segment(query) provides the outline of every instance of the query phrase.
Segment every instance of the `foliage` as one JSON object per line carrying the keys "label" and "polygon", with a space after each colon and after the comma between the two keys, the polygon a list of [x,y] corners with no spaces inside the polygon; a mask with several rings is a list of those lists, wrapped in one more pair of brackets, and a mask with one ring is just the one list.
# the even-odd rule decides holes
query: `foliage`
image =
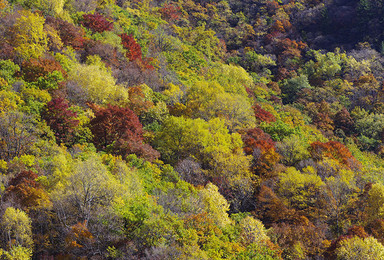
{"label": "foliage", "polygon": [[312,157],[317,160],[326,157],[337,160],[341,163],[344,164],[349,167],[358,166],[356,160],[352,155],[348,148],[346,147],[342,144],[336,141],[330,141],[326,143],[316,142],[315,142],[311,144],[310,152]]}
{"label": "foliage", "polygon": [[51,17],[47,17],[46,21],[46,25],[47,24],[53,27],[58,33],[61,40],[65,47],[66,46],[70,46],[74,48],[74,49],[78,49],[83,48],[85,40],[83,37],[84,37],[84,31],[80,28],[76,27],[71,23],[67,21],[62,20],[58,18]]}
{"label": "foliage", "polygon": [[17,20],[13,28],[15,35],[14,42],[15,50],[23,59],[27,60],[30,58],[38,58],[42,56],[46,49],[47,45],[47,36],[44,30],[44,25],[45,19],[39,15],[33,13],[29,11],[21,12],[21,17],[17,19]]}
{"label": "foliage", "polygon": [[283,163],[288,166],[293,166],[300,162],[301,161],[308,158],[310,154],[309,155],[308,149],[309,147],[307,143],[301,138],[297,135],[291,135],[291,136],[284,138],[281,142],[277,144],[277,149],[280,154],[281,154]]}
{"label": "foliage", "polygon": [[100,61],[95,64],[86,65],[78,64],[69,72],[69,78],[72,82],[71,87],[68,86],[70,94],[70,100],[73,100],[81,104],[87,101],[99,104],[111,103],[112,104],[126,104],[128,101],[128,94],[126,89],[122,86],[116,84],[116,79],[112,76],[110,72],[101,61]]}
{"label": "foliage", "polygon": [[0,148],[0,158],[7,161],[12,159],[15,157],[20,156],[28,152],[37,138],[37,132],[34,126],[30,117],[21,112],[15,111],[10,111],[7,113],[0,114]]}
{"label": "foliage", "polygon": [[218,226],[223,227],[231,223],[231,221],[229,217],[227,212],[229,209],[229,205],[227,201],[225,199],[218,191],[218,187],[211,183],[208,183],[205,188],[200,191],[200,196],[201,196],[204,203],[206,204],[207,210],[209,212],[209,216],[215,221]]}
{"label": "foliage", "polygon": [[[67,209],[66,211],[62,212],[64,221],[69,224],[73,224],[84,221],[88,222],[96,217],[97,211],[102,208],[111,205],[114,198],[119,192],[119,187],[115,179],[108,172],[106,166],[104,166],[98,157],[94,156],[82,161],[80,159],[74,162],[72,174],[68,176],[65,182],[65,186],[60,190],[55,191],[54,200],[55,207],[59,206]],[[66,215],[71,211],[71,215],[68,219]],[[103,182],[103,186],[99,184]]]}
{"label": "foliage", "polygon": [[2,217],[2,221],[3,233],[5,235],[7,244],[10,248],[20,246],[28,248],[32,248],[33,246],[31,221],[27,214],[23,211],[12,207],[8,207],[5,211]]}
{"label": "foliage", "polygon": [[347,260],[351,259],[355,259],[363,255],[367,259],[379,259],[384,257],[384,249],[382,244],[378,242],[375,238],[371,237],[365,238],[355,237],[348,239],[341,242],[341,246],[337,249],[336,253],[337,255],[337,259],[345,259]]}
{"label": "foliage", "polygon": [[222,120],[218,119],[212,119],[209,123],[201,119],[192,119],[181,117],[169,117],[164,123],[162,129],[157,138],[157,147],[167,161],[174,163],[183,158],[187,158],[191,155],[200,159],[202,159],[204,155],[217,151],[225,153],[229,153],[242,145],[238,134],[229,134]]}
{"label": "foliage", "polygon": [[73,132],[80,122],[76,119],[77,115],[74,111],[70,110],[69,106],[67,101],[61,98],[56,98],[48,102],[42,113],[42,117],[47,123],[54,132],[56,139],[58,143],[69,143],[72,136]]}
{"label": "foliage", "polygon": [[1,221],[0,258],[11,259],[334,259],[368,258],[381,259],[381,243],[384,239],[383,216],[384,99],[382,81],[384,77],[382,1],[261,1],[239,0],[217,1],[183,0],[160,1],[92,0],[0,0],[0,211]]}
{"label": "foliage", "polygon": [[279,161],[280,157],[276,152],[275,145],[270,136],[258,128],[254,128],[247,131],[248,132],[244,135],[242,137],[244,144],[244,152],[248,155],[253,155],[252,166],[252,171],[260,175],[268,175],[268,173],[272,171],[276,163]]}
{"label": "foliage", "polygon": [[[225,88],[215,83],[210,84],[205,82],[196,82],[188,91],[186,95],[187,102],[186,105],[186,110],[191,113],[193,112],[195,117],[199,117],[205,119],[210,119],[218,117],[224,119],[230,130],[236,130],[250,127],[254,125],[254,119],[250,104],[248,99],[242,95],[238,94],[230,94],[225,92]],[[243,88],[235,89],[233,88],[228,90],[230,91],[242,92]]]}
{"label": "foliage", "polygon": [[243,219],[239,223],[241,231],[240,235],[240,239],[241,239],[243,244],[248,245],[256,245],[261,246],[266,245],[269,240],[269,238],[266,233],[266,230],[261,221],[257,220],[252,217],[248,216]]}
{"label": "foliage", "polygon": [[142,49],[141,47],[136,41],[132,35],[128,35],[125,33],[120,35],[121,40],[123,46],[126,51],[126,54],[125,54],[129,61],[135,61],[139,63],[139,65],[142,65],[144,69],[151,69],[155,68],[149,63],[152,60],[149,58],[143,58]]}
{"label": "foliage", "polygon": [[129,154],[134,153],[148,160],[156,159],[159,156],[157,151],[147,144],[143,144],[143,131],[142,126],[137,116],[133,112],[133,111],[127,108],[122,108],[115,106],[108,105],[108,108],[102,108],[94,107],[95,117],[90,122],[90,128],[94,137],[93,141],[96,147],[100,149],[124,156],[125,157]]}
{"label": "foliage", "polygon": [[322,190],[324,185],[325,185],[321,178],[312,172],[311,173],[312,169],[308,168],[302,173],[291,167],[284,172],[279,175],[280,178],[278,184],[278,195],[285,199],[288,206],[293,207],[298,210],[304,211],[309,218],[312,213],[314,217],[321,215],[316,211],[320,211],[322,206],[321,199],[324,195]]}
{"label": "foliage", "polygon": [[1,60],[0,63],[0,69],[1,67],[0,73],[0,77],[4,79],[8,84],[10,84],[14,83],[15,79],[16,73],[20,71],[20,67],[16,64],[11,61],[12,60]]}
{"label": "foliage", "polygon": [[113,23],[109,21],[102,15],[98,13],[93,13],[95,14],[84,14],[82,18],[83,18],[81,22],[82,25],[90,29],[95,32],[101,33],[105,31],[111,31],[113,28]]}
{"label": "foliage", "polygon": [[22,65],[23,69],[22,73],[23,75],[24,80],[28,82],[34,82],[38,81],[40,77],[46,77],[50,74],[48,73],[52,73],[55,71],[60,72],[65,78],[66,74],[66,73],[60,64],[60,63],[52,59],[45,59],[41,58],[37,60],[35,59],[31,59],[27,61],[24,61]]}
{"label": "foliage", "polygon": [[22,207],[28,212],[28,210],[42,208],[50,206],[50,202],[47,194],[42,188],[39,183],[35,182],[38,176],[31,171],[22,171],[9,181],[8,186],[6,190],[6,196],[11,198],[14,196],[19,202]]}
{"label": "foliage", "polygon": [[383,212],[381,201],[383,201],[384,197],[383,198],[384,192],[384,187],[381,183],[377,183],[373,185],[369,191],[367,199],[367,205],[366,212],[369,220],[373,220],[382,218]]}
{"label": "foliage", "polygon": [[283,99],[284,103],[291,103],[295,101],[299,92],[305,89],[311,88],[310,83],[309,85],[308,79],[306,75],[302,75],[294,78],[286,79],[282,82],[280,87],[284,96],[283,95]]}

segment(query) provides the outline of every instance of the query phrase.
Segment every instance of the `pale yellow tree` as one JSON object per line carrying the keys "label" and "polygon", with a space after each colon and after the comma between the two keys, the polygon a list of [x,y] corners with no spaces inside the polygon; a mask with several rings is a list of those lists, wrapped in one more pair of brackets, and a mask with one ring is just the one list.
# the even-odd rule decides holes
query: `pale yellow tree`
{"label": "pale yellow tree", "polygon": [[27,214],[23,211],[19,209],[16,209],[12,207],[8,207],[5,212],[2,218],[2,224],[1,222],[2,229],[9,247],[10,248],[17,246],[21,246],[27,248],[32,248],[33,246],[31,221]]}
{"label": "pale yellow tree", "polygon": [[384,259],[384,246],[373,237],[362,238],[358,237],[354,237],[349,239],[343,240],[340,247],[336,251],[337,259],[342,260],[358,260],[362,259],[367,260],[373,260]]}
{"label": "pale yellow tree", "polygon": [[217,186],[209,182],[205,187],[205,188],[200,191],[200,196],[206,206],[209,215],[210,215],[217,225],[223,227],[231,223],[231,220],[228,215],[229,204],[226,200],[220,193]]}

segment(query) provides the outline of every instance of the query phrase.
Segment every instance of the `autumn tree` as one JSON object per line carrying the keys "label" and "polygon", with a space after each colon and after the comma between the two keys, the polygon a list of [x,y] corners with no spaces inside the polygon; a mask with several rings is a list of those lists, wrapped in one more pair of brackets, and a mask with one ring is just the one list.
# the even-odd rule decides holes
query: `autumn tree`
{"label": "autumn tree", "polygon": [[214,221],[218,226],[223,227],[229,225],[231,221],[227,213],[229,209],[229,204],[223,196],[218,192],[218,187],[211,183],[208,183],[205,188],[201,190],[199,194],[203,201],[206,206],[208,214]]}
{"label": "autumn tree", "polygon": [[279,155],[276,151],[275,144],[269,135],[259,128],[249,129],[245,134],[242,135],[242,139],[244,143],[244,152],[248,155],[252,155],[253,157],[251,169],[255,173],[262,176],[267,176],[272,173],[273,168],[280,159]]}
{"label": "autumn tree", "polygon": [[220,85],[216,82],[196,82],[188,91],[186,95],[186,106],[187,113],[191,115],[191,117],[198,117],[209,120],[218,117],[224,119],[228,127],[232,131],[253,127],[255,121],[254,114],[251,107],[250,101],[245,93],[245,88],[240,87],[236,84],[231,84],[224,79],[223,85]]}
{"label": "autumn tree", "polygon": [[8,186],[6,190],[6,197],[13,199],[19,202],[23,209],[27,211],[31,209],[37,209],[50,206],[50,202],[47,194],[36,180],[38,176],[30,170],[28,171],[24,170],[19,173],[13,178],[9,181]]}
{"label": "autumn tree", "polygon": [[105,149],[115,141],[121,138],[122,135],[127,135],[132,138],[141,139],[142,137],[142,127],[137,116],[133,112],[132,110],[125,108],[121,108],[114,106],[109,105],[107,108],[96,108],[95,118],[91,122],[92,127],[90,128],[95,136],[94,140],[97,148],[101,149]]}
{"label": "autumn tree", "polygon": [[280,247],[282,251],[282,255],[283,259],[301,259],[310,258],[314,257],[318,255],[322,255],[326,248],[326,225],[316,225],[304,217],[296,217],[294,224],[287,223],[273,224],[273,235],[270,236],[275,237],[277,243]]}
{"label": "autumn tree", "polygon": [[104,64],[99,57],[95,56],[88,57],[88,64],[75,64],[71,70],[68,78],[70,81],[67,85],[67,91],[69,95],[69,100],[72,100],[83,105],[87,102],[92,102],[98,104],[103,104],[108,103],[116,105],[117,104],[126,104],[128,101],[128,94],[126,89],[122,86],[116,84],[116,80],[112,75],[110,70]]}
{"label": "autumn tree", "polygon": [[192,119],[181,117],[170,117],[165,120],[161,131],[156,138],[156,143],[158,148],[161,152],[164,159],[171,163],[175,163],[181,159],[184,159],[192,155],[200,159],[205,163],[207,163],[208,157],[204,156],[215,152],[230,153],[234,150],[241,147],[241,140],[239,135],[235,133],[229,134],[228,129],[224,126],[224,121],[217,118],[207,122],[201,119]]}
{"label": "autumn tree", "polygon": [[181,9],[180,7],[173,4],[165,3],[159,10],[163,19],[169,22],[171,22],[179,20],[181,15]]}
{"label": "autumn tree", "polygon": [[275,116],[271,113],[263,109],[259,104],[255,104],[253,107],[254,112],[256,119],[261,121],[262,122],[267,122],[267,123],[271,122],[275,122],[276,120]]}
{"label": "autumn tree", "polygon": [[352,153],[348,150],[349,149],[339,142],[335,141],[331,141],[324,143],[318,141],[311,143],[310,152],[312,157],[317,160],[327,157],[333,159],[334,159],[347,166],[348,167],[354,167],[358,166],[358,164],[357,160],[353,157]]}
{"label": "autumn tree", "polygon": [[141,86],[137,86],[131,87],[128,89],[129,101],[129,106],[132,111],[137,115],[139,115],[143,114],[148,111],[148,109],[154,105],[150,98],[148,98],[149,94],[148,91],[149,87],[145,85]]}
{"label": "autumn tree", "polygon": [[311,88],[311,86],[308,81],[308,79],[306,75],[301,75],[289,79],[285,79],[281,82],[280,87],[283,94],[283,102],[286,103],[291,103],[295,101],[298,95],[302,90]]}
{"label": "autumn tree", "polygon": [[1,225],[3,234],[5,235],[5,239],[9,248],[17,246],[21,246],[27,248],[32,249],[33,245],[31,220],[25,212],[19,209],[16,209],[12,207],[8,207],[5,211],[2,217],[2,221]]}
{"label": "autumn tree", "polygon": [[192,158],[187,158],[183,160],[182,160],[175,166],[175,170],[180,174],[180,178],[185,181],[192,184],[197,186],[200,185],[205,185],[208,180],[204,170],[202,169],[201,164],[196,161]]}
{"label": "autumn tree", "polygon": [[90,123],[90,128],[94,136],[93,141],[98,149],[110,151],[124,156],[124,157],[131,153],[134,153],[146,159],[153,160],[159,156],[158,152],[154,150],[151,146],[143,142],[143,131],[142,126],[138,118],[130,108],[125,108],[109,105],[105,108],[102,108],[94,106],[95,114],[95,118],[92,119]]}
{"label": "autumn tree", "polygon": [[0,60],[0,77],[4,79],[8,84],[12,84],[16,80],[16,76],[20,71],[20,67],[10,60]]}
{"label": "autumn tree", "polygon": [[353,132],[354,128],[354,121],[347,109],[344,108],[337,112],[334,118],[335,127],[339,129],[343,130],[344,133],[348,135],[349,134]]}
{"label": "autumn tree", "polygon": [[361,258],[359,257],[364,256],[364,259],[371,260],[384,258],[384,248],[382,244],[372,237],[362,238],[356,236],[352,238],[344,240],[340,243],[340,247],[336,251],[337,258],[340,259],[351,260]]}
{"label": "autumn tree", "polygon": [[125,34],[120,35],[122,42],[122,44],[127,51],[126,55],[129,60],[130,61],[141,60],[142,58],[142,54],[141,47],[136,41],[132,35],[128,35],[124,33]]}
{"label": "autumn tree", "polygon": [[365,227],[368,233],[370,234],[375,238],[381,243],[383,243],[384,241],[384,219],[380,218],[382,219],[377,219],[371,222]]}
{"label": "autumn tree", "polygon": [[47,45],[47,35],[44,28],[45,19],[38,14],[27,11],[23,11],[20,18],[18,18],[13,28],[14,33],[15,32],[13,45],[15,46],[15,51],[24,59],[28,60],[30,58],[38,58],[42,56],[46,49]]}
{"label": "autumn tree", "polygon": [[270,227],[275,223],[293,222],[296,216],[295,210],[288,207],[280,197],[269,187],[265,185],[261,185],[261,186],[257,195],[257,201],[255,210],[253,212],[254,215],[263,222],[266,226]]}
{"label": "autumn tree", "polygon": [[324,189],[325,184],[312,168],[305,168],[301,173],[291,166],[283,173],[279,173],[279,180],[277,184],[277,194],[286,202],[288,207],[292,207],[309,219],[312,220],[323,217],[324,211],[326,207],[326,203],[324,203],[325,194]]}
{"label": "autumn tree", "polygon": [[95,32],[101,33],[105,31],[111,31],[113,28],[113,22],[109,21],[102,15],[98,13],[93,13],[95,14],[84,14],[82,18],[81,24]]}
{"label": "autumn tree", "polygon": [[64,21],[58,18],[51,17],[47,17],[46,22],[47,24],[51,26],[57,31],[62,42],[65,46],[70,46],[74,48],[75,49],[81,49],[83,46],[85,41],[84,36],[84,30],[66,21]]}
{"label": "autumn tree", "polygon": [[69,143],[73,133],[76,127],[79,123],[79,119],[76,119],[77,113],[70,110],[68,103],[65,99],[61,98],[56,98],[47,103],[47,104],[42,112],[42,117],[47,123],[54,132],[55,133],[56,141],[59,143]]}
{"label": "autumn tree", "polygon": [[15,111],[10,111],[0,115],[0,158],[7,161],[12,159],[16,156],[20,156],[28,152],[31,147],[35,142],[37,138],[38,131],[33,124],[32,118],[21,112]]}
{"label": "autumn tree", "polygon": [[266,229],[261,221],[250,216],[246,217],[240,221],[239,225],[241,230],[240,233],[240,239],[242,243],[246,245],[250,245],[250,244],[262,246],[267,244],[270,240],[270,239],[267,235]]}
{"label": "autumn tree", "polygon": [[92,155],[86,160],[77,160],[73,166],[73,172],[64,179],[65,186],[57,190],[52,194],[54,206],[58,211],[58,215],[63,222],[67,225],[72,225],[79,222],[84,222],[88,224],[93,223],[97,220],[97,214],[101,214],[103,207],[106,207],[110,205],[114,197],[118,194],[119,190],[118,184],[112,175],[108,171],[106,167],[96,155]]}
{"label": "autumn tree", "polygon": [[375,185],[374,183],[368,193],[367,202],[367,206],[365,210],[365,211],[367,215],[367,219],[368,221],[372,221],[383,218],[384,214],[383,201],[384,203],[384,186],[380,183],[376,183]]}
{"label": "autumn tree", "polygon": [[291,135],[291,136],[284,138],[281,142],[277,143],[276,148],[277,146],[277,150],[282,157],[281,156],[281,161],[288,166],[293,166],[302,160],[307,159],[310,155],[308,151],[309,146],[306,142],[306,141],[301,138],[297,135]]}
{"label": "autumn tree", "polygon": [[48,74],[53,72],[55,71],[60,72],[64,78],[67,74],[60,64],[60,63],[51,58],[40,58],[38,59],[33,59],[26,61],[23,62],[22,67],[22,74],[25,81],[32,82],[37,82],[40,77],[44,77],[48,76]]}
{"label": "autumn tree", "polygon": [[73,251],[74,249],[88,247],[90,243],[91,244],[95,242],[94,236],[92,234],[88,229],[86,223],[86,221],[82,222],[78,222],[77,224],[71,226],[71,229],[68,235],[66,236],[65,241],[69,250]]}

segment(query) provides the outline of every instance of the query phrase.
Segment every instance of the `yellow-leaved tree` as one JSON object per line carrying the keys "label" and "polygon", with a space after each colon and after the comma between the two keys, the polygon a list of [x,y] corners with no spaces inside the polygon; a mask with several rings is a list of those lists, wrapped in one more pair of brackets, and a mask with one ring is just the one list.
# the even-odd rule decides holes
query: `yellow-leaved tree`
{"label": "yellow-leaved tree", "polygon": [[32,253],[33,244],[32,235],[32,228],[31,221],[27,214],[23,211],[12,207],[8,207],[5,212],[2,218],[1,225],[2,232],[7,243],[9,250],[7,251],[0,249],[0,256],[4,255],[8,259],[31,259]]}
{"label": "yellow-leaved tree", "polygon": [[128,102],[128,92],[122,85],[116,85],[116,80],[112,75],[110,70],[105,65],[98,56],[92,56],[87,59],[87,64],[78,64],[73,67],[69,74],[69,79],[73,82],[69,86],[70,96],[74,99],[80,102],[89,101],[99,104],[105,104],[107,103],[116,105],[127,104]]}
{"label": "yellow-leaved tree", "polygon": [[20,56],[23,59],[27,60],[31,58],[37,58],[41,57],[44,53],[47,47],[48,41],[46,32],[44,31],[44,27],[45,19],[37,13],[33,13],[30,11],[21,11],[20,14],[21,15],[16,21],[13,27],[14,36],[13,43],[15,50]]}
{"label": "yellow-leaved tree", "polygon": [[363,259],[369,260],[384,259],[384,246],[373,237],[362,238],[358,237],[354,237],[349,239],[343,240],[340,247],[336,250],[337,258],[338,259],[346,260]]}
{"label": "yellow-leaved tree", "polygon": [[200,195],[205,205],[209,215],[215,222],[218,226],[223,227],[229,224],[231,224],[231,220],[228,215],[229,208],[229,204],[226,200],[220,193],[217,186],[209,182],[205,187],[205,188],[200,191]]}

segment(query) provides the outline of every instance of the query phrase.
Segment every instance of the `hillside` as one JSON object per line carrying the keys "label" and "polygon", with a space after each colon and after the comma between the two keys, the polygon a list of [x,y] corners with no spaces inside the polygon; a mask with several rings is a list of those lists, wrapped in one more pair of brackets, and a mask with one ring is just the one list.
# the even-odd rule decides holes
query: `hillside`
{"label": "hillside", "polygon": [[384,259],[384,2],[377,0],[346,1],[342,0],[221,0],[0,0],[0,259],[333,259]]}

